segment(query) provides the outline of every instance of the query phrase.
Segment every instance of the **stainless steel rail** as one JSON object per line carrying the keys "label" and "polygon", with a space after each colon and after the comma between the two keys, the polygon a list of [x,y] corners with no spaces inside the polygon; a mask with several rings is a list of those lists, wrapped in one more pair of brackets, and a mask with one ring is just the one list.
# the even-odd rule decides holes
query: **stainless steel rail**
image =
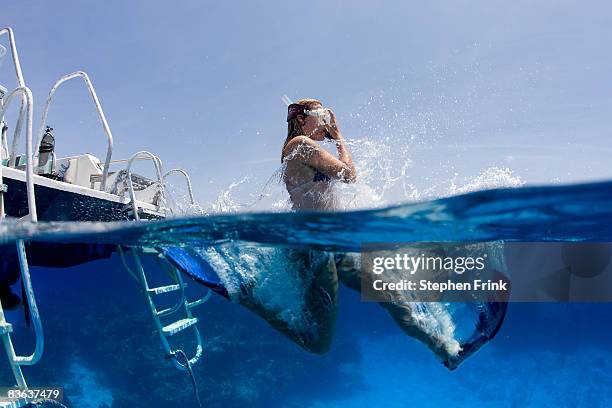
{"label": "stainless steel rail", "polygon": [[105,191],[113,149],[113,136],[93,85],[88,75],[82,71],[77,71],[63,76],[54,84],[50,91],[46,101],[40,123],[38,134],[38,141],[36,147],[37,166],[38,164],[38,150],[43,137],[46,122],[51,102],[55,93],[61,85],[70,80],[81,77],[84,81],[95,106],[107,138],[107,151],[105,160],[100,188],[101,191]]}
{"label": "stainless steel rail", "polygon": [[[22,71],[13,30],[9,26],[4,28],[0,29],[0,36],[7,34],[9,43],[18,86],[19,87],[25,87],[25,82]],[[15,154],[17,145],[16,141],[17,139],[17,135],[21,133],[23,122],[23,117],[25,109],[25,103],[23,99],[20,108],[20,113],[16,122],[14,134],[13,144],[11,150],[11,154],[9,158],[9,166],[14,166],[15,162]]]}
{"label": "stainless steel rail", "polygon": [[[33,222],[37,222],[37,216],[34,189],[34,175],[32,161],[32,133],[33,111],[33,99],[32,94],[29,88],[25,86],[21,86],[14,90],[5,97],[3,105],[0,109],[0,117],[3,117],[8,107],[17,95],[21,95],[22,103],[24,108],[19,115],[20,119],[25,113],[26,125],[26,174],[27,196],[28,208],[29,212],[28,217]],[[20,133],[14,136],[13,145],[15,150],[20,138]],[[0,184],[2,184],[2,171],[0,165]],[[14,153],[13,153],[10,160],[15,160]]]}
{"label": "stainless steel rail", "polygon": [[158,184],[159,184],[162,197],[162,204],[165,196],[164,185],[164,181],[162,173],[162,164],[159,158],[150,152],[146,151],[139,151],[130,157],[126,168],[128,188],[134,213],[134,220],[140,220],[134,187],[132,179],[131,170],[132,164],[137,160],[150,159],[154,164]]}
{"label": "stainless steel rail", "polygon": [[190,178],[186,171],[176,168],[168,171],[163,175],[163,180],[165,184],[165,182],[166,178],[170,175],[174,173],[178,173],[183,175],[186,181],[190,203],[191,205],[195,205],[195,200],[193,192],[192,185]]}

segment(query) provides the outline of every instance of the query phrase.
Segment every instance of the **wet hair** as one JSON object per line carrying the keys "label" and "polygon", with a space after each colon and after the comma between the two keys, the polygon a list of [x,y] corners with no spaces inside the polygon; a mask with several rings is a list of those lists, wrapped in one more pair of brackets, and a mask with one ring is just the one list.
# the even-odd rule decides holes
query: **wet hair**
{"label": "wet hair", "polygon": [[[287,135],[286,139],[283,146],[283,150],[290,140],[297,136],[304,135],[304,132],[301,125],[298,120],[297,115],[296,117],[287,121],[288,128]],[[305,106],[308,109],[312,109],[316,105],[323,105],[319,100],[311,98],[303,98],[293,103]],[[281,162],[284,160],[281,156]]]}
{"label": "wet hair", "polygon": [[[305,134],[304,133],[301,126],[296,116],[287,122],[288,124],[287,139],[285,144],[294,137]],[[306,108],[311,109],[316,105],[323,105],[319,100],[310,98],[305,98],[297,101],[295,103],[300,105],[304,105]]]}

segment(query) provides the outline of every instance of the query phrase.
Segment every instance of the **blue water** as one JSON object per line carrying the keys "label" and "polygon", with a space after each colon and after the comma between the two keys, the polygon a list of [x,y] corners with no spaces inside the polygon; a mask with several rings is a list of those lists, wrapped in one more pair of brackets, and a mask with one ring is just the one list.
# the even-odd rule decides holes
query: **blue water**
{"label": "blue water", "polygon": [[[368,406],[537,407],[612,407],[612,337],[611,304],[510,304],[506,320],[496,338],[452,372],[443,367],[423,345],[402,333],[379,305],[361,302],[357,293],[341,287],[336,337],[330,353],[310,356],[249,311],[216,295],[197,311],[205,344],[205,359],[194,368],[202,399],[206,407],[364,407]],[[518,241],[612,241],[612,182],[570,186],[538,187],[485,191],[440,200],[366,211],[339,213],[243,214],[188,218],[141,224],[75,225],[62,224],[12,225],[1,231],[4,242],[19,238],[40,240],[113,242],[128,245],[170,245],[203,246],[227,243],[255,243],[270,246],[295,246],[342,251],[357,250],[362,242],[513,240]],[[32,385],[64,384],[69,400],[77,407],[144,407],[195,406],[189,379],[165,360],[143,297],[134,281],[120,267],[117,257],[67,269],[33,268],[32,275],[46,334],[46,352],[40,364],[25,371]],[[11,312],[8,318],[16,322],[16,340],[24,352],[31,349],[29,333],[23,327],[21,313]],[[5,362],[0,357],[0,379],[8,378]],[[203,288],[191,285],[192,295],[201,294]]]}
{"label": "blue water", "polygon": [[612,181],[596,183],[554,186],[543,186],[487,190],[441,199],[377,209],[346,212],[252,213],[177,218],[151,223],[52,223],[0,225],[1,241],[8,242],[16,239],[45,240],[65,242],[92,242],[130,245],[209,246],[231,241],[252,242],[269,245],[303,247],[343,251],[358,251],[362,242],[471,241],[487,241],[500,240],[530,242],[543,241],[612,241]]}

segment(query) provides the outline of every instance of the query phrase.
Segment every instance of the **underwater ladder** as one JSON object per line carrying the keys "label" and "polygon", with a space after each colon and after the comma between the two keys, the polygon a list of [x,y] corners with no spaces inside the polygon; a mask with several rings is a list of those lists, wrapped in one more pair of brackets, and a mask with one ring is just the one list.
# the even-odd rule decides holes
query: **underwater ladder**
{"label": "underwater ladder", "polygon": [[[130,247],[136,272],[129,266],[125,252],[121,246],[117,246],[117,251],[124,268],[140,285],[144,293],[167,359],[172,360],[176,368],[183,371],[187,371],[190,377],[194,393],[198,406],[202,406],[199,396],[198,388],[191,366],[199,361],[203,353],[202,339],[197,326],[198,318],[193,316],[191,309],[204,303],[210,298],[213,291],[209,288],[204,296],[194,301],[188,301],[185,290],[187,284],[183,281],[181,273],[161,252],[154,248]],[[141,151],[132,156],[127,165],[127,179],[132,208],[128,213],[135,221],[140,222],[141,209],[138,207],[131,175],[131,166],[136,159],[149,158],[154,164],[162,197],[165,196],[164,180],[170,173],[177,172],[183,175],[186,179],[191,205],[195,204],[189,177],[183,170],[173,169],[163,174],[160,158],[146,151]],[[166,273],[171,282],[164,286],[150,287],[141,257],[143,255],[154,255],[160,269]],[[182,349],[173,348],[170,343],[170,338],[176,334],[191,327],[196,340],[196,349],[194,354],[190,359]],[[179,298],[173,306],[159,310],[152,296],[164,295],[173,292],[179,292]],[[184,316],[165,324],[161,320],[180,313]]]}
{"label": "underwater ladder", "polygon": [[[144,293],[167,359],[173,360],[174,366],[190,375],[195,395],[199,406],[201,405],[192,369],[192,365],[199,361],[203,353],[202,340],[196,324],[199,320],[192,315],[191,309],[206,302],[212,294],[210,288],[202,298],[194,301],[188,301],[185,291],[186,285],[181,276],[181,272],[156,249],[135,247],[127,248],[132,254],[136,272],[129,266],[126,257],[126,249],[118,245],[117,250],[124,268],[136,279]],[[7,34],[18,83],[18,87],[0,99],[0,123],[7,107],[17,96],[21,96],[21,104],[15,128],[14,145],[25,120],[26,145],[25,164],[28,213],[17,222],[38,222],[34,185],[34,172],[33,163],[35,159],[32,150],[33,108],[31,90],[25,85],[12,29],[7,27],[0,29],[0,36]],[[43,329],[32,286],[24,241],[19,239],[16,243],[21,279],[25,292],[28,307],[35,336],[35,348],[30,356],[21,356],[16,354],[11,337],[13,327],[6,319],[3,309],[0,303],[0,338],[7,355],[15,381],[15,386],[21,390],[29,390],[21,367],[36,364],[41,358],[44,347]],[[126,212],[128,217],[138,222],[141,214],[146,214],[146,209],[138,206],[132,180],[131,165],[136,160],[149,159],[154,163],[161,192],[163,198],[165,179],[169,174],[177,172],[185,176],[192,205],[194,200],[189,177],[183,170],[173,169],[163,174],[159,158],[148,152],[142,151],[135,154],[129,159],[127,167],[128,188],[131,202]],[[161,270],[169,276],[171,283],[163,286],[150,288],[141,257],[143,255],[154,255]],[[194,354],[190,358],[182,349],[171,347],[170,338],[176,334],[189,328],[193,329],[196,345]],[[65,81],[79,76],[84,79],[107,131],[110,132],[93,88],[86,74],[81,71],[65,76],[56,83],[47,102],[47,109],[53,92]],[[152,297],[178,291],[179,298],[173,306],[159,310]],[[0,408],[36,407],[36,401],[26,398],[15,401],[7,402],[0,401]],[[0,166],[0,223],[5,220],[4,196],[9,188],[3,182],[2,166]],[[162,324],[162,319],[170,322]],[[64,406],[55,402],[54,406]],[[182,316],[169,318],[178,314]]]}

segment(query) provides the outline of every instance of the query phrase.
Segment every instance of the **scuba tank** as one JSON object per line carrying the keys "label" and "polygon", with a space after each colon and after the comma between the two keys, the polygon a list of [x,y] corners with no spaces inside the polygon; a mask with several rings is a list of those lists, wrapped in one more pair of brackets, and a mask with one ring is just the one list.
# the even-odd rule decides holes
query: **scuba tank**
{"label": "scuba tank", "polygon": [[[49,126],[46,126],[46,129],[41,141],[38,152],[39,158],[38,166],[41,174],[53,174],[54,168],[54,159],[55,139],[52,133],[53,129]],[[48,164],[51,159],[51,165]]]}

